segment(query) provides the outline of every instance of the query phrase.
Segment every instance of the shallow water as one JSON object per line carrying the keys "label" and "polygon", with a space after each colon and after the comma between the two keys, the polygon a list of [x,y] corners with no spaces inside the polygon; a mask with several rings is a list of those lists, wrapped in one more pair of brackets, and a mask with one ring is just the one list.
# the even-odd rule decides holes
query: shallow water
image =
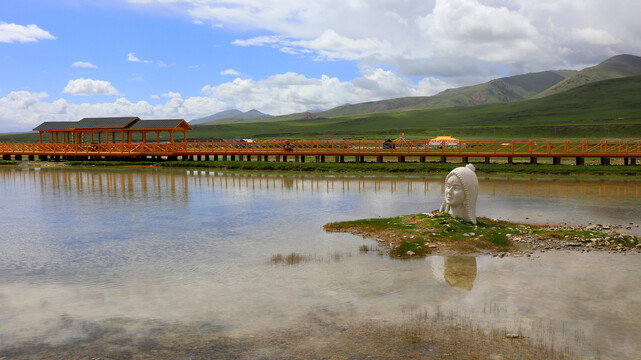
{"label": "shallow water", "polygon": [[[251,335],[300,321],[313,312],[339,318],[401,320],[409,311],[451,311],[472,316],[477,322],[535,335],[541,328],[556,345],[566,345],[602,358],[633,359],[641,352],[641,336],[636,330],[641,321],[641,254],[547,252],[534,258],[440,257],[403,261],[357,251],[360,245],[375,245],[372,241],[347,234],[325,233],[321,225],[333,221],[424,212],[439,208],[442,194],[442,178],[352,177],[328,177],[222,173],[206,171],[23,169],[0,169],[0,350],[30,343],[62,344],[87,337],[87,326],[113,319],[130,319],[125,331],[144,335],[146,322],[166,324],[208,323],[230,336]],[[641,180],[582,181],[570,178],[534,179],[481,178],[477,215],[527,222],[608,223],[633,227],[628,232],[639,234],[641,194]],[[309,256],[313,260],[289,266],[271,264],[270,259],[277,254],[287,255],[293,252]]]}

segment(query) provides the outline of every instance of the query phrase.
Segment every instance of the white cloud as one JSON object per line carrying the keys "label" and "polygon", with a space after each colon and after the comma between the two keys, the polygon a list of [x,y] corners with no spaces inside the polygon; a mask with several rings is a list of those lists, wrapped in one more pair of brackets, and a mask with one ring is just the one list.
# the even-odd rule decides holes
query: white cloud
{"label": "white cloud", "polygon": [[228,75],[237,76],[241,74],[237,71],[233,69],[227,69],[220,72],[220,75]]}
{"label": "white cloud", "polygon": [[77,61],[72,64],[72,67],[87,68],[98,68],[98,67],[90,62]]}
{"label": "white cloud", "polygon": [[[29,126],[33,127],[42,121],[59,120],[72,120],[90,116],[142,116],[150,118],[180,117],[188,120],[209,115],[231,108],[237,108],[244,111],[255,109],[275,115],[306,111],[312,109],[327,109],[347,103],[352,103],[406,96],[431,95],[448,87],[441,80],[433,78],[423,80],[417,84],[393,71],[366,67],[362,70],[362,76],[349,81],[341,81],[337,78],[324,75],[319,78],[310,78],[294,72],[275,75],[259,80],[237,78],[232,81],[217,85],[207,85],[202,88],[202,96],[184,98],[179,92],[167,92],[161,95],[166,99],[164,104],[152,105],[145,101],[133,102],[123,97],[119,98],[112,102],[92,104],[72,104],[60,99],[50,102],[45,101],[47,95],[27,92],[14,92],[0,99],[0,129],[19,125],[23,131]],[[81,89],[85,94],[96,90],[84,84],[94,84],[98,80],[78,79],[85,81],[73,83],[71,87]],[[161,99],[159,95],[152,95],[150,99]],[[102,86],[111,86],[107,81]],[[18,124],[15,119],[21,119]]]}
{"label": "white cloud", "polygon": [[348,81],[341,81],[337,78],[324,75],[320,78],[310,78],[293,72],[271,76],[263,80],[243,79],[237,78],[233,81],[221,84],[217,86],[209,85],[204,86],[201,93],[220,100],[242,110],[249,110],[255,108],[274,115],[306,111],[317,108],[327,109],[347,103],[353,103],[406,96],[431,95],[448,87],[434,78],[432,83],[416,84],[392,71],[380,69],[365,68],[361,77]]}
{"label": "white cloud", "polygon": [[35,42],[39,40],[55,39],[55,37],[47,31],[40,28],[36,24],[24,25],[20,25],[13,23],[7,23],[3,21],[0,21],[0,42],[6,43],[23,42]]}
{"label": "white cloud", "polygon": [[112,102],[91,104],[90,103],[72,104],[61,98],[52,102],[43,101],[48,95],[43,93],[32,93],[24,91],[10,93],[0,99],[0,131],[28,131],[44,121],[63,121],[78,120],[84,117],[119,116],[139,116],[145,118],[166,118],[173,117],[189,119],[206,116],[229,108],[229,106],[215,99],[207,97],[194,97],[183,100],[179,97],[170,98],[165,104],[153,105],[146,101],[132,102],[123,97],[119,98]]}
{"label": "white cloud", "polygon": [[128,56],[127,60],[131,62],[149,63],[152,63],[152,61],[148,60],[142,60],[135,56],[135,53],[131,52],[132,53],[128,53]]}
{"label": "white cloud", "polygon": [[575,40],[589,44],[598,45],[604,46],[617,44],[619,41],[606,30],[598,29],[590,27],[584,28],[574,28],[571,33]]}
{"label": "white cloud", "polygon": [[637,16],[641,11],[641,2],[628,0],[584,0],[579,2],[566,0],[408,0],[401,1],[327,0],[308,1],[252,0],[219,1],[215,0],[145,0],[146,6],[169,6],[177,11],[181,9],[195,20],[236,30],[268,35],[239,38],[232,43],[239,46],[257,46],[270,47],[297,57],[308,56],[315,60],[355,60],[398,69],[401,73],[414,76],[435,76],[448,80],[446,74],[452,72],[452,62],[474,72],[467,75],[489,78],[499,75],[498,70],[488,75],[487,68],[500,69],[509,74],[558,68],[575,68],[586,63],[593,64],[617,53],[641,54],[641,24]]}
{"label": "white cloud", "polygon": [[97,94],[110,95],[119,95],[119,94],[115,87],[112,86],[110,82],[102,80],[97,80],[81,78],[80,79],[70,80],[65,88],[64,87],[63,93],[66,93],[74,95],[93,95]]}

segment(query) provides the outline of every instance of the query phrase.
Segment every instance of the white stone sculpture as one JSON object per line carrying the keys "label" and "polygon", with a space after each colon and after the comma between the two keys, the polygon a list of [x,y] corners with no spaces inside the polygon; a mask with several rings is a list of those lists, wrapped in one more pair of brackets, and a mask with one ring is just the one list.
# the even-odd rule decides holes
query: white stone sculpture
{"label": "white stone sculpture", "polygon": [[448,212],[451,216],[459,218],[467,222],[476,223],[476,203],[478,195],[478,180],[475,172],[475,168],[471,163],[466,166],[456,168],[449,173],[445,180],[445,196],[440,209],[441,212]]}

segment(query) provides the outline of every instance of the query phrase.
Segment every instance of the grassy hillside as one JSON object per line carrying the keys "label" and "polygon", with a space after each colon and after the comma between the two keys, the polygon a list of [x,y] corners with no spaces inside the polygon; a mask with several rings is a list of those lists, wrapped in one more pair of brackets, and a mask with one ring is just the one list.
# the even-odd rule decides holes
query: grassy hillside
{"label": "grassy hillside", "polygon": [[[507,103],[435,109],[376,113],[367,115],[349,116],[326,119],[303,120],[257,123],[246,123],[211,125],[197,125],[188,133],[188,137],[209,138],[329,138],[346,137],[397,138],[402,131],[410,138],[426,138],[441,135],[448,135],[468,139],[525,139],[548,138],[578,139],[585,138],[614,138],[641,139],[641,75],[592,83],[544,98]],[[0,141],[37,141],[37,134],[23,135],[9,134],[0,136]]]}
{"label": "grassy hillside", "polygon": [[243,123],[231,125],[218,125],[196,126],[190,136],[233,138],[245,137],[280,138],[341,137],[398,137],[399,132],[405,132],[407,136],[424,138],[442,134],[470,138],[597,138],[608,137],[641,138],[641,76],[636,76],[593,83],[545,98],[508,103],[438,109],[377,113],[368,115],[350,116],[327,119],[303,120],[262,123]]}
{"label": "grassy hillside", "polygon": [[[380,112],[408,110],[444,108],[459,106],[471,106],[495,103],[516,101],[530,98],[576,72],[571,70],[563,70],[559,71],[549,71],[519,75],[497,79],[482,84],[446,90],[434,96],[407,97],[345,105],[315,114],[315,118],[332,118],[346,116],[369,114]],[[267,122],[297,120],[302,118],[302,114],[290,114],[283,116],[278,116],[266,119],[254,119],[245,122]]]}
{"label": "grassy hillside", "polygon": [[639,75],[641,74],[641,57],[630,55],[617,55],[595,66],[584,69],[568,77],[544,91],[540,93],[537,97],[543,97],[568,90],[592,82],[618,78]]}

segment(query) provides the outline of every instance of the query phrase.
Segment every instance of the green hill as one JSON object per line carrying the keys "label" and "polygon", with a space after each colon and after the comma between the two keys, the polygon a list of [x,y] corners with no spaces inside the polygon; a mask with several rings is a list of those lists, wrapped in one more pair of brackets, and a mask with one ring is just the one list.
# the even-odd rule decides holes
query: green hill
{"label": "green hill", "polygon": [[[576,72],[572,70],[561,70],[559,71],[548,71],[519,75],[496,79],[489,82],[477,85],[446,90],[434,96],[405,97],[386,100],[344,105],[322,112],[315,114],[315,118],[331,118],[343,116],[358,115],[389,111],[420,109],[430,109],[460,106],[471,106],[495,103],[516,101],[530,98]],[[253,119],[245,122],[267,122],[302,119],[302,114],[298,113],[264,119]]]}
{"label": "green hill", "polygon": [[[446,90],[433,96],[407,97],[353,104],[342,105],[332,109],[314,114],[314,118],[331,118],[394,111],[444,108],[466,106],[474,106],[497,103],[511,102],[547,96],[571,89],[591,82],[618,78],[637,75],[641,74],[641,57],[630,55],[617,55],[593,67],[587,68],[580,71],[568,70],[547,71],[513,76],[496,79],[482,84]],[[245,120],[236,122],[248,123],[252,122],[261,123],[303,119],[305,114],[301,113],[287,115]]]}
{"label": "green hill", "polygon": [[445,134],[458,137],[486,139],[491,138],[509,139],[550,138],[601,138],[606,137],[641,138],[641,75],[592,83],[541,99],[533,99],[515,102],[464,107],[388,112],[323,119],[286,121],[262,123],[243,123],[224,125],[208,125],[196,126],[190,136],[218,138],[239,138],[243,137],[266,138],[295,138],[374,137],[378,138],[397,137],[400,132],[405,132],[407,137],[424,138]]}
{"label": "green hill", "polygon": [[618,78],[632,76],[641,74],[641,57],[630,55],[617,55],[595,66],[584,69],[568,77],[537,95],[537,97],[543,97],[571,89],[591,82]]}

